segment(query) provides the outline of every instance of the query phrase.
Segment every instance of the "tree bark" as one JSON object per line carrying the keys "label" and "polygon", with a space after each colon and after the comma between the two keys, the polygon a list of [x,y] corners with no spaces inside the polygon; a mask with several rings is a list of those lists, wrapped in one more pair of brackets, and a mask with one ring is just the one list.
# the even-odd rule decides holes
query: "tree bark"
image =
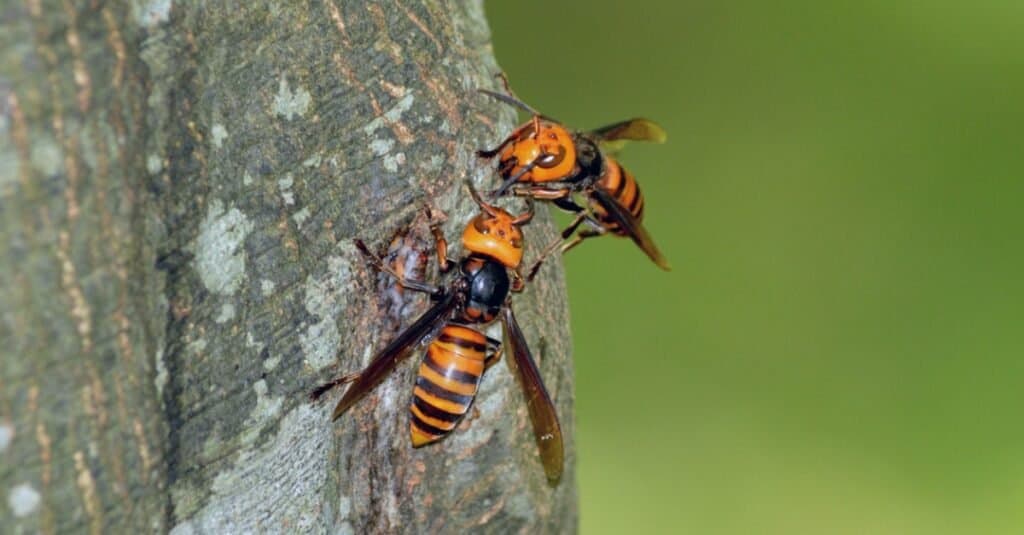
{"label": "tree bark", "polygon": [[[467,178],[484,188],[497,180],[474,150],[495,144],[512,126],[514,112],[474,93],[477,87],[494,87],[495,64],[480,1],[412,0],[220,3],[144,0],[123,4],[96,0],[32,1],[0,5],[0,492],[0,525],[15,532],[170,532],[177,533],[304,532],[572,532],[576,525],[571,356],[564,282],[556,261],[516,301],[516,309],[561,417],[567,448],[566,474],[556,488],[546,484],[520,390],[504,365],[489,370],[471,415],[450,438],[414,451],[408,437],[408,408],[417,355],[335,424],[328,417],[340,390],[318,404],[307,400],[309,390],[339,373],[361,369],[375,352],[426,309],[428,302],[368,268],[350,241],[355,237],[429,280],[438,277],[423,205],[448,216],[444,229],[458,256],[458,234],[476,209],[461,185]],[[556,232],[544,209],[527,230],[529,260]]]}

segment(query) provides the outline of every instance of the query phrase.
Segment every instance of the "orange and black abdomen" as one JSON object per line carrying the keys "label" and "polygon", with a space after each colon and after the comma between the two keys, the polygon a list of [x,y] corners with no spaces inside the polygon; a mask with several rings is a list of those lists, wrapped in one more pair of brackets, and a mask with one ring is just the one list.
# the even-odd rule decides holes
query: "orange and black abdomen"
{"label": "orange and black abdomen", "polygon": [[[644,200],[638,184],[632,174],[620,165],[616,160],[606,157],[605,169],[601,178],[596,185],[608,193],[638,221],[642,221],[644,206]],[[621,235],[625,234],[617,222],[611,219],[605,209],[598,202],[593,202],[592,207],[599,221],[611,232]]]}
{"label": "orange and black abdomen", "polygon": [[484,370],[487,351],[487,338],[480,332],[463,325],[447,324],[428,347],[420,366],[413,397],[410,428],[413,445],[417,447],[439,440],[452,431],[468,410],[476,394]]}

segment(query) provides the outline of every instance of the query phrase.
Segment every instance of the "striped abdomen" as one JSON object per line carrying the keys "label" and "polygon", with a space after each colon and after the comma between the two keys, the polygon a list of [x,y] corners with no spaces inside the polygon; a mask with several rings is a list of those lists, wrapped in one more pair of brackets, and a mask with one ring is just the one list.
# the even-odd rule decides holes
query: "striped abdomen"
{"label": "striped abdomen", "polygon": [[[606,161],[604,173],[596,185],[607,192],[638,221],[642,220],[644,205],[644,199],[639,187],[633,175],[612,158],[608,157]],[[593,202],[592,207],[597,218],[610,232],[621,235],[626,235],[617,222],[610,218],[607,212],[599,203]]]}
{"label": "striped abdomen", "polygon": [[411,407],[411,438],[415,448],[440,439],[452,430],[467,412],[476,394],[480,379],[484,371],[487,348],[487,338],[481,333],[464,325],[447,324],[428,347],[419,369]]}

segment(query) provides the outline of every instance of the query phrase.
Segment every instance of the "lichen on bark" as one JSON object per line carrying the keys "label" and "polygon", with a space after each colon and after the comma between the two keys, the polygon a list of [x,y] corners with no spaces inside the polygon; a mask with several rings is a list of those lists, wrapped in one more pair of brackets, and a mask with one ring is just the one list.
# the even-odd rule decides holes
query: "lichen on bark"
{"label": "lichen on bark", "polygon": [[[306,392],[336,373],[362,368],[375,351],[428,305],[367,268],[350,241],[361,236],[376,250],[398,252],[413,263],[432,247],[421,208],[426,202],[448,218],[443,228],[452,243],[475,209],[460,183],[493,184],[491,171],[473,152],[495,142],[512,127],[512,112],[474,94],[477,87],[494,87],[495,63],[480,2],[330,0],[310,6],[265,1],[233,5],[157,0],[123,5],[92,0],[32,1],[0,7],[0,298],[0,477],[0,524],[21,531],[162,531],[205,533],[256,531],[367,532],[574,531],[576,514],[572,443],[572,377],[563,279],[555,262],[517,303],[517,311],[559,409],[568,447],[566,474],[557,488],[546,485],[520,392],[504,365],[489,371],[471,416],[448,440],[416,451],[409,446],[407,410],[415,366],[405,365],[338,423],[329,422],[330,403],[309,403]],[[544,214],[527,229],[531,252],[555,235]]]}

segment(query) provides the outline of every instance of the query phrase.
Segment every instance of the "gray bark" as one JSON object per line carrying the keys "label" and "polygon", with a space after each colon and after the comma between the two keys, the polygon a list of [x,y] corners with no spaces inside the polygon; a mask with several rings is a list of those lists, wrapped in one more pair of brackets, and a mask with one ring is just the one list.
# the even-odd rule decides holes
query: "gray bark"
{"label": "gray bark", "polygon": [[[328,419],[339,390],[319,404],[307,401],[309,389],[341,372],[359,370],[381,346],[427,307],[427,300],[367,268],[350,241],[356,236],[436,281],[431,242],[421,208],[426,202],[448,217],[444,229],[458,256],[458,235],[475,208],[460,184],[468,177],[483,187],[497,180],[472,151],[495,143],[513,124],[513,112],[473,93],[476,87],[494,87],[495,63],[480,2],[331,0],[303,7],[287,2],[208,3],[153,0],[122,4],[95,0],[33,1],[0,5],[0,458],[0,526],[15,532],[452,532],[571,532],[576,521],[570,346],[564,284],[557,261],[516,302],[517,312],[559,410],[567,443],[566,473],[558,487],[546,484],[520,390],[504,365],[490,369],[470,417],[450,438],[416,451],[409,444],[407,410],[417,357],[410,360],[336,424]],[[555,234],[544,209],[527,229],[528,259]]]}

